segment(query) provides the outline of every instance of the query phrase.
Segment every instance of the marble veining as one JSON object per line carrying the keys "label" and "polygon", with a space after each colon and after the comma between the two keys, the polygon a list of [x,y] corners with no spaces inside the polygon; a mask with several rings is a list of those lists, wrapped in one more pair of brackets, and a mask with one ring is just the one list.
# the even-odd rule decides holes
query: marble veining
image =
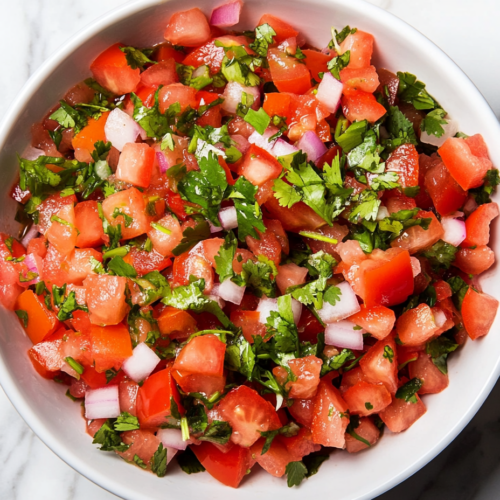
{"label": "marble veining", "polygon": [[[407,21],[445,50],[470,77],[500,118],[500,96],[497,83],[500,77],[497,48],[500,44],[500,31],[497,26],[500,13],[500,3],[496,0],[421,0],[414,2],[407,0],[368,0],[374,4],[385,9]],[[500,385],[499,382],[477,415],[455,441],[429,464],[402,484],[378,498],[378,500],[492,500],[500,498]],[[2,60],[0,75],[0,116],[4,113],[29,76],[68,39],[79,30],[107,11],[124,4],[123,0],[2,0],[0,5]],[[29,429],[0,388],[0,500],[111,500],[117,498],[84,478],[59,459]]]}

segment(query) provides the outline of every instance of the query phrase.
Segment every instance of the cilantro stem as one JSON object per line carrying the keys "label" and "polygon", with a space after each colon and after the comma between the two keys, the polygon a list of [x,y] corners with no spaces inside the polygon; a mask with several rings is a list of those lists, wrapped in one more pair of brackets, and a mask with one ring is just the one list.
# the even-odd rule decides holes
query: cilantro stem
{"label": "cilantro stem", "polygon": [[209,399],[208,397],[208,402],[211,403],[215,402],[218,398],[220,396],[220,392],[218,391],[217,390]]}
{"label": "cilantro stem", "polygon": [[117,256],[122,257],[126,256],[129,252],[130,251],[130,247],[128,245],[124,245],[126,246],[116,248],[108,251],[103,254],[103,259],[106,259],[111,258]]}
{"label": "cilantro stem", "polygon": [[151,227],[152,227],[157,230],[164,233],[165,234],[170,235],[172,231],[159,224],[154,222],[152,222],[150,223]]}
{"label": "cilantro stem", "polygon": [[56,215],[52,215],[51,219],[49,219],[53,222],[57,222],[63,225],[70,227],[71,229],[75,229],[78,235],[80,234],[80,231],[71,223],[61,218]]}
{"label": "cilantro stem", "polygon": [[189,427],[188,422],[186,417],[182,417],[181,420],[181,426],[182,440],[185,441],[189,440],[190,436]]}
{"label": "cilantro stem", "polygon": [[299,232],[299,235],[327,243],[337,244],[338,240],[331,238],[325,236],[317,233],[306,231],[303,231]]}
{"label": "cilantro stem", "polygon": [[65,360],[66,363],[72,368],[80,375],[82,375],[84,371],[84,367],[79,363],[71,357],[66,357]]}

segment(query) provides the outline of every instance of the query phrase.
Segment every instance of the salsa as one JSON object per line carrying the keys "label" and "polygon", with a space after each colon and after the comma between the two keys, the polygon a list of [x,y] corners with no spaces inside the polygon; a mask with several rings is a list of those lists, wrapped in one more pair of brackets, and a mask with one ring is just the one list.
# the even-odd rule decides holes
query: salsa
{"label": "salsa", "polygon": [[229,29],[238,23],[242,2],[238,0],[216,7],[209,20],[198,7],[171,15],[161,45],[143,48],[114,44],[96,57],[90,66],[91,77],[71,88],[32,130],[32,140],[19,159],[19,179],[12,191],[22,229],[18,237],[0,234],[0,304],[16,313],[33,345],[27,353],[38,375],[67,386],[67,396],[81,403],[87,430],[100,450],[115,453],[130,463],[164,477],[173,458],[186,473],[207,472],[224,484],[235,488],[257,465],[294,487],[316,472],[334,447],[356,454],[375,445],[386,427],[393,433],[405,431],[426,413],[425,395],[439,393],[448,386],[447,357],[466,343],[488,334],[498,308],[498,301],[482,291],[477,277],[491,267],[496,257],[489,246],[491,222],[500,212],[491,197],[500,181],[481,134],[466,135],[415,75],[373,67],[374,35],[355,28],[332,29],[327,47],[312,48],[294,27],[272,15],[264,14],[253,31],[235,32]]}

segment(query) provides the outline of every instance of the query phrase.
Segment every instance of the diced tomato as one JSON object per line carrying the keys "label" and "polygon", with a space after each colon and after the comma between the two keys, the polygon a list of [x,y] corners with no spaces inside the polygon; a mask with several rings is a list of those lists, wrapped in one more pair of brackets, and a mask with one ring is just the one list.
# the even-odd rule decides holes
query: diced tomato
{"label": "diced tomato", "polygon": [[473,340],[485,335],[489,332],[495,318],[499,304],[498,300],[488,294],[477,292],[470,286],[464,297],[461,311],[464,325],[469,337]]}
{"label": "diced tomato", "polygon": [[[123,412],[127,412],[134,416],[137,416],[136,403],[139,386],[137,383],[131,380],[121,380],[119,383],[119,390],[120,410]],[[115,380],[113,379],[111,383]]]}
{"label": "diced tomato", "polygon": [[375,66],[367,66],[369,67],[357,68],[347,67],[340,71],[340,79],[346,88],[357,90],[361,90],[365,92],[372,93],[378,88],[380,84],[377,72]]}
{"label": "diced tomato", "polygon": [[133,247],[130,251],[124,258],[125,262],[133,266],[139,275],[143,275],[153,271],[161,271],[170,266],[172,263],[171,259],[164,257],[154,249],[150,252]]}
{"label": "diced tomato", "polygon": [[311,428],[314,415],[314,409],[315,399],[294,399],[292,405],[288,409],[293,418],[300,424],[304,425],[309,428]]}
{"label": "diced tomato", "polygon": [[490,222],[499,215],[499,209],[497,203],[494,202],[481,205],[473,212],[469,216],[466,220],[466,238],[461,245],[463,247],[468,247],[486,245],[489,243],[490,235]]}
{"label": "diced tomato", "polygon": [[99,216],[98,209],[98,202],[92,200],[79,203],[74,207],[75,217],[75,226],[79,233],[76,239],[76,247],[83,248],[95,247],[104,244],[107,237],[104,233],[103,228],[102,221]]}
{"label": "diced tomato", "polygon": [[159,62],[151,66],[142,73],[141,74],[141,84],[147,87],[157,87],[161,85],[169,85],[178,82],[179,80],[176,70],[175,60],[173,58]]}
{"label": "diced tomato", "polygon": [[425,394],[433,394],[441,392],[447,387],[449,382],[447,374],[443,374],[432,361],[429,355],[424,352],[420,352],[417,360],[409,364],[409,372],[410,378],[417,378],[423,381],[423,385],[418,392],[420,395]]}
{"label": "diced tomato", "polygon": [[260,432],[264,432],[277,429],[281,427],[281,423],[277,414],[273,406],[269,402],[265,400],[254,390],[246,386],[240,386],[231,390],[222,400],[218,406],[218,410],[225,421],[229,422],[233,430],[231,437],[231,442],[245,447],[249,447],[261,437]]}
{"label": "diced tomato", "polygon": [[63,255],[69,254],[75,247],[77,236],[77,231],[75,225],[75,213],[72,205],[66,205],[58,211],[56,215],[51,217],[52,224],[45,234],[46,237],[51,244],[55,247],[57,251]]}
{"label": "diced tomato", "polygon": [[165,113],[172,104],[178,103],[180,106],[181,112],[190,107],[194,109],[196,106],[196,89],[188,86],[185,86],[181,83],[177,83],[162,87],[159,93],[159,108],[161,113]]}
{"label": "diced tomato", "polygon": [[304,241],[311,249],[313,253],[316,253],[322,251],[335,257],[339,256],[336,250],[338,244],[348,235],[349,231],[348,226],[341,225],[335,222],[330,226],[326,225],[314,231],[309,232],[315,233],[320,237],[322,236],[337,241],[337,243],[333,243],[328,241],[321,241],[318,239],[304,237]]}
{"label": "diced tomato", "polygon": [[288,365],[296,380],[287,382],[288,377],[288,373],[286,369],[280,366],[274,368],[273,372],[278,382],[286,388],[289,392],[288,397],[292,399],[310,399],[315,396],[320,379],[321,367],[323,363],[320,359],[311,355],[295,359],[289,361]]}
{"label": "diced tomato", "polygon": [[399,178],[398,182],[403,187],[418,186],[419,172],[419,157],[415,147],[413,144],[403,144],[394,150],[389,157],[386,163],[386,171],[396,172]]}
{"label": "diced tomato", "polygon": [[331,380],[323,378],[320,382],[317,394],[314,400],[314,412],[311,426],[313,441],[324,446],[339,448],[343,448],[345,444],[345,431],[349,423],[348,408],[347,404],[343,399],[339,391],[331,384]]}
{"label": "diced tomato", "polygon": [[132,69],[128,64],[125,53],[120,50],[120,44],[115,44],[110,47],[100,54],[92,63],[90,67],[92,73],[95,79],[99,84],[117,95],[127,94],[135,91],[140,81],[140,69]]}
{"label": "diced tomato", "polygon": [[178,63],[182,63],[186,55],[182,48],[178,49],[171,45],[167,43],[157,46],[156,58],[155,58],[158,62],[167,61],[170,59],[174,59],[174,61]]}
{"label": "diced tomato", "polygon": [[392,399],[391,395],[387,389],[383,384],[373,384],[363,381],[361,381],[348,389],[342,396],[349,408],[350,413],[364,416],[368,416],[375,413],[379,413],[391,403]]}
{"label": "diced tomato", "polygon": [[439,214],[444,216],[454,212],[462,207],[467,197],[467,192],[463,190],[460,186],[450,174],[442,161],[435,162],[434,166],[430,167],[425,175],[425,187],[430,196],[435,207]]}
{"label": "diced tomato", "polygon": [[163,335],[170,335],[174,338],[176,338],[175,333],[179,333],[181,337],[186,337],[195,332],[196,330],[196,322],[192,316],[185,311],[182,311],[170,306],[166,306],[161,312],[160,315],[156,318],[158,323],[158,328]]}
{"label": "diced tomato", "polygon": [[150,184],[154,160],[155,162],[155,153],[154,149],[144,143],[128,143],[123,147],[116,172],[116,178],[140,187],[147,188]]}
{"label": "diced tomato", "polygon": [[66,328],[61,325],[53,334],[49,336],[43,341],[36,344],[27,352],[35,369],[42,377],[52,379],[58,373],[64,362],[64,361],[60,353],[60,348],[63,338],[66,333]]}
{"label": "diced tomato", "polygon": [[378,103],[373,94],[368,93],[360,90],[351,90],[345,89],[341,101],[344,115],[350,122],[366,120],[371,123],[374,123],[382,117],[386,113],[386,109],[382,105]]}
{"label": "diced tomato", "polygon": [[[480,156],[476,155],[471,149],[468,140],[460,138],[448,138],[442,146],[438,150],[438,152],[451,175],[464,190],[477,187],[482,185],[487,171],[492,168],[492,164],[488,157]],[[472,138],[472,143],[482,137],[479,135]],[[475,153],[479,152],[475,149]]]}
{"label": "diced tomato", "polygon": [[48,310],[41,296],[36,295],[32,290],[26,290],[17,297],[16,309],[25,311],[28,316],[28,321],[25,330],[33,344],[38,344],[55,332],[60,325],[55,312]]}
{"label": "diced tomato", "polygon": [[315,50],[309,49],[305,49],[301,52],[307,57],[304,61],[311,74],[311,78],[317,81],[315,82],[320,82],[321,80],[319,73],[323,73],[328,71],[327,64],[332,58],[332,56],[323,53]]}
{"label": "diced tomato", "polygon": [[306,65],[301,63],[294,57],[290,56],[278,49],[268,49],[268,59],[272,80],[280,92],[292,92],[298,94],[303,94],[311,88],[311,75]]}
{"label": "diced tomato", "polygon": [[126,451],[116,453],[129,462],[133,462],[135,456],[139,457],[148,468],[150,468],[154,453],[156,452],[160,444],[160,440],[151,432],[146,430],[135,430],[126,432],[122,434],[122,441],[130,446]]}
{"label": "diced tomato", "polygon": [[371,34],[358,30],[354,33],[348,35],[340,45],[342,55],[349,50],[350,52],[350,57],[348,67],[353,69],[360,68],[365,68],[370,66],[371,59],[373,52],[374,38]]}
{"label": "diced tomato", "polygon": [[132,355],[132,346],[130,336],[126,326],[121,324],[117,325],[103,327],[93,325],[91,328],[91,354],[95,368],[99,373],[113,368],[119,370],[123,362]]}
{"label": "diced tomato", "polygon": [[167,205],[172,212],[183,221],[187,218],[187,215],[184,208],[184,204],[179,194],[168,191],[166,199]]}
{"label": "diced tomato", "polygon": [[[172,250],[179,244],[182,239],[182,232],[178,219],[169,214],[168,214],[156,222],[158,229],[152,227],[147,234],[153,244],[153,248],[159,253],[165,257],[172,257]],[[161,231],[164,227],[165,231]]]}
{"label": "diced tomato", "polygon": [[253,184],[259,187],[269,180],[278,178],[282,171],[282,167],[276,159],[266,151],[253,144],[252,144],[245,156],[240,170],[242,175]]}
{"label": "diced tomato", "polygon": [[191,449],[210,475],[225,485],[236,489],[251,467],[253,463],[250,450],[239,446],[234,445],[225,453],[221,451],[213,444],[209,442],[202,442],[197,446],[192,446]]}
{"label": "diced tomato", "polygon": [[398,189],[392,189],[384,192],[382,199],[390,215],[391,214],[396,213],[402,210],[410,210],[415,209],[417,205],[414,199],[406,196]]}
{"label": "diced tomato", "polygon": [[[135,188],[129,188],[129,189],[115,193],[107,198],[102,203],[102,211],[109,224],[115,227],[121,225],[121,234],[124,239],[128,239],[136,237],[147,232],[150,228],[150,221],[146,213],[146,205],[142,193]],[[129,218],[125,219],[122,214],[126,214]]]}
{"label": "diced tomato", "polygon": [[125,300],[125,290],[127,283],[126,278],[118,276],[104,275],[89,275],[83,282],[86,292],[86,299],[91,323],[95,325],[116,325],[122,321],[127,311],[128,307]]}
{"label": "diced tomato", "polygon": [[278,267],[278,274],[276,278],[276,283],[282,294],[286,293],[287,288],[293,286],[305,283],[305,280],[308,273],[308,270],[293,263],[288,263]]}
{"label": "diced tomato", "polygon": [[256,311],[244,311],[236,310],[231,313],[230,319],[237,327],[242,328],[242,332],[247,342],[254,343],[253,336],[259,336],[264,337],[266,334],[266,326],[260,322],[260,312]]}
{"label": "diced tomato", "polygon": [[189,285],[189,277],[192,275],[199,279],[205,279],[205,293],[210,293],[214,284],[214,271],[211,264],[204,256],[194,252],[189,252],[181,255],[174,260],[173,269],[173,275],[175,286]]}
{"label": "diced tomato", "polygon": [[298,331],[299,335],[299,339],[303,342],[308,342],[316,343],[318,334],[324,331],[324,328],[318,320],[308,308],[303,308],[299,322],[297,326]]}
{"label": "diced tomato", "polygon": [[421,211],[416,214],[416,218],[431,218],[432,220],[429,226],[426,230],[419,226],[414,226],[407,229],[397,238],[391,243],[391,246],[406,249],[412,255],[422,250],[431,246],[438,241],[444,236],[444,231],[440,223],[432,212]]}
{"label": "diced tomato", "polygon": [[475,275],[480,274],[490,268],[495,263],[495,254],[487,245],[482,245],[474,248],[462,248],[455,254],[455,258],[453,265],[457,267],[465,273]]}
{"label": "diced tomato", "polygon": [[361,306],[361,311],[348,318],[347,319],[366,330],[366,331],[379,340],[386,338],[391,332],[394,327],[396,319],[394,311],[382,305],[376,305],[371,307]]}
{"label": "diced tomato", "polygon": [[172,373],[177,383],[184,393],[196,392],[204,394],[209,399],[214,393],[223,393],[226,382],[226,378],[225,375],[221,376],[210,376],[202,374],[192,374],[184,375],[180,372],[174,370]]}
{"label": "diced tomato", "polygon": [[215,376],[222,376],[224,367],[224,358],[226,345],[218,339],[218,337],[210,334],[193,338],[178,354],[174,364],[173,369],[179,371],[184,375],[197,374]]}
{"label": "diced tomato", "polygon": [[0,304],[1,304],[8,309],[14,309],[16,301],[21,293],[23,292],[23,288],[19,283],[19,266],[12,262],[7,261],[6,259],[13,256],[8,248],[5,244],[5,240],[9,237],[3,233],[0,233],[1,238],[0,247]]}
{"label": "diced tomato", "polygon": [[298,141],[306,131],[316,131],[318,127],[318,123],[330,115],[328,109],[316,99],[314,95],[308,93],[305,95],[291,95],[289,114],[287,122],[289,126],[288,135],[290,141]]}
{"label": "diced tomato", "polygon": [[93,273],[93,267],[90,259],[92,258],[102,263],[102,254],[96,250],[89,248],[85,249],[75,249],[66,257],[65,261],[61,264],[61,268],[67,273],[67,282],[73,284],[81,286],[88,275]]}
{"label": "diced tomato", "polygon": [[95,148],[95,144],[100,141],[106,142],[106,136],[104,130],[109,114],[109,112],[104,112],[97,120],[91,117],[88,119],[88,123],[81,131],[76,134],[72,140],[72,147],[76,150],[78,149],[87,151],[89,154],[93,152]]}
{"label": "diced tomato", "polygon": [[193,8],[189,10],[175,13],[171,16],[163,37],[173,45],[178,45],[188,47],[196,47],[208,41],[211,35],[211,31],[206,17],[199,8]]}
{"label": "diced tomato", "polygon": [[[388,70],[383,68],[377,70],[380,82],[379,92],[386,96],[388,100],[389,105],[393,106],[395,102],[399,88],[399,78],[395,74]],[[388,95],[384,92],[386,87]]]}
{"label": "diced tomato", "polygon": [[280,43],[287,39],[291,37],[295,37],[300,33],[287,23],[281,20],[281,19],[270,14],[264,14],[259,21],[258,26],[265,24],[269,24],[273,29],[277,33],[274,39],[276,43]]}
{"label": "diced tomato", "polygon": [[403,399],[394,398],[392,403],[378,415],[387,426],[391,432],[401,432],[407,429],[416,422],[419,418],[425,414],[427,410],[424,404],[416,393],[417,403],[407,402]]}
{"label": "diced tomato", "polygon": [[285,230],[292,232],[299,232],[303,230],[315,230],[324,225],[325,225],[325,221],[308,206],[301,202],[294,204],[292,208],[282,207],[277,199],[273,195],[264,205],[273,218],[279,219]]}
{"label": "diced tomato", "polygon": [[281,93],[272,93],[264,94],[264,100],[263,107],[267,114],[271,117],[276,115],[282,117],[289,117],[290,109],[291,98],[292,98],[291,94]]}
{"label": "diced tomato", "polygon": [[396,323],[396,327],[400,340],[406,345],[415,346],[424,343],[433,336],[437,329],[431,309],[428,305],[423,303],[412,309],[408,310],[399,317]]}
{"label": "diced tomato", "polygon": [[452,296],[452,291],[450,285],[446,282],[442,280],[437,280],[433,285],[435,289],[436,293],[436,297],[438,302],[445,300],[447,298]]}
{"label": "diced tomato", "polygon": [[360,361],[360,366],[363,373],[364,380],[371,383],[383,383],[393,396],[397,389],[397,381],[398,363],[396,349],[396,345],[393,334],[389,337],[378,341],[375,345],[370,348]]}
{"label": "diced tomato", "polygon": [[171,369],[167,368],[150,375],[138,390],[136,408],[138,417],[141,427],[151,428],[158,427],[166,422],[165,418],[171,415],[171,403],[173,399],[177,405],[180,413],[184,412],[181,402],[180,396],[171,373]]}
{"label": "diced tomato", "polygon": [[256,239],[251,236],[246,236],[246,242],[250,250],[257,256],[262,255],[271,260],[277,265],[281,262],[281,254],[282,248],[278,239],[272,231],[268,230],[262,232],[256,229],[260,239]]}
{"label": "diced tomato", "polygon": [[392,306],[404,302],[413,292],[413,274],[409,252],[405,251],[395,256],[380,266],[373,269],[366,270],[363,277],[364,287],[364,293],[363,298],[366,306],[371,307],[375,305],[379,305]]}
{"label": "diced tomato", "polygon": [[289,242],[288,237],[280,221],[272,219],[264,219],[264,225],[266,226],[267,230],[273,232],[281,246],[282,252],[288,255],[290,247],[289,246]]}
{"label": "diced tomato", "polygon": [[[365,417],[359,419],[359,425],[354,430],[355,433],[366,441],[372,446],[377,442],[380,437],[380,430],[375,425],[370,418],[363,418]],[[355,453],[368,448],[368,445],[346,432],[345,440],[346,438],[346,449],[348,453]]]}

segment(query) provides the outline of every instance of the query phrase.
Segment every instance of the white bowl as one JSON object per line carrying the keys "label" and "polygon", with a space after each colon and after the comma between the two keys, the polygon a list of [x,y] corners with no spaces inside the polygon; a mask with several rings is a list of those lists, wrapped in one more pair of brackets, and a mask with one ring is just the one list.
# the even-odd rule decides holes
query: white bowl
{"label": "white bowl", "polygon": [[[500,354],[499,316],[488,336],[476,342],[469,341],[465,347],[453,356],[449,365],[450,386],[442,394],[422,397],[429,411],[407,431],[397,435],[387,432],[372,450],[353,455],[338,451],[322,467],[319,473],[296,488],[288,489],[285,481],[258,470],[258,466],[236,491],[223,486],[207,474],[186,475],[176,466],[162,479],[131,466],[112,454],[98,451],[86,433],[79,406],[64,396],[65,389],[38,376],[25,353],[31,345],[13,313],[0,309],[0,382],[11,401],[34,432],[60,457],[76,470],[102,487],[125,499],[176,499],[193,498],[202,494],[203,498],[269,500],[285,495],[289,498],[328,494],[339,500],[370,499],[395,486],[425,465],[449,444],[473,417],[491,390],[500,373]],[[410,71],[426,83],[429,90],[468,134],[481,133],[485,139],[494,163],[500,166],[500,126],[488,104],[464,73],[436,46],[413,28],[390,14],[361,0],[246,0],[240,28],[253,28],[263,13],[271,13],[283,18],[305,34],[313,45],[323,47],[328,42],[331,25],[340,28],[347,24],[372,33],[376,37],[375,65],[393,70]],[[14,216],[16,204],[7,196],[17,174],[16,152],[22,152],[29,141],[30,124],[40,120],[52,105],[74,84],[89,76],[89,64],[103,50],[117,41],[139,46],[151,45],[162,41],[162,34],[171,14],[199,5],[206,13],[225,0],[140,0],[116,9],[79,33],[33,75],[9,110],[0,128],[0,162],[2,170],[0,230],[14,234],[18,231]],[[481,283],[486,292],[500,299],[500,284],[495,282],[497,267],[482,275]],[[493,230],[492,242],[497,249],[498,231]]]}

